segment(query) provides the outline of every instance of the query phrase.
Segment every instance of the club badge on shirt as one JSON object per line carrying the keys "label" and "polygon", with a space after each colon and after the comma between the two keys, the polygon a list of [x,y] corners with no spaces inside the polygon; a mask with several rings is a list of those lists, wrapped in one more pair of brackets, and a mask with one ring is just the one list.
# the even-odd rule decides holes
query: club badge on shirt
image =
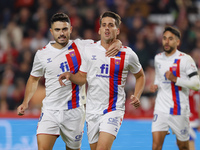
{"label": "club badge on shirt", "polygon": [[115,64],[118,65],[120,64],[121,58],[119,57],[115,57]]}
{"label": "club badge on shirt", "polygon": [[71,57],[74,57],[75,55],[74,49],[69,49],[68,51]]}

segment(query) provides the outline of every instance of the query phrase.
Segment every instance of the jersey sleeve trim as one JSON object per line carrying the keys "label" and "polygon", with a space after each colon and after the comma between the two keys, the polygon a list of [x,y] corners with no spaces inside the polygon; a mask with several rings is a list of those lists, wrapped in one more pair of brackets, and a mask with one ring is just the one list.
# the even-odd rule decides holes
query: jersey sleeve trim
{"label": "jersey sleeve trim", "polygon": [[196,75],[198,75],[198,72],[194,72],[188,75],[189,79],[190,78]]}
{"label": "jersey sleeve trim", "polygon": [[86,74],[88,73],[80,70],[79,71]]}

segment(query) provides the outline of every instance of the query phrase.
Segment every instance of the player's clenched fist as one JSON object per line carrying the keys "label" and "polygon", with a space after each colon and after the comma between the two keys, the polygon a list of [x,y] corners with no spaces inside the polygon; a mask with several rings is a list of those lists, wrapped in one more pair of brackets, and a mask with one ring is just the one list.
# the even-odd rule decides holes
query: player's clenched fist
{"label": "player's clenched fist", "polygon": [[133,95],[131,95],[130,99],[133,100],[129,103],[132,105],[136,108],[138,108],[140,105],[140,100],[136,97]]}
{"label": "player's clenched fist", "polygon": [[158,90],[158,85],[151,85],[150,88],[150,92],[154,93],[155,92]]}
{"label": "player's clenched fist", "polygon": [[22,103],[17,109],[17,114],[20,115],[24,115],[25,111],[28,107],[28,104],[26,104]]}

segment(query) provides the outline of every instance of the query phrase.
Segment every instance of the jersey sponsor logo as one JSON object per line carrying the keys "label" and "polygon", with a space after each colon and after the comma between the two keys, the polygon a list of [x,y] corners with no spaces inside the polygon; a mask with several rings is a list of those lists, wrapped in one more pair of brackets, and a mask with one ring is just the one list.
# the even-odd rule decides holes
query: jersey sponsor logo
{"label": "jersey sponsor logo", "polygon": [[47,64],[48,63],[52,62],[51,58],[48,58],[47,60]]}
{"label": "jersey sponsor logo", "polygon": [[179,56],[184,56],[183,52],[182,54],[181,52]]}
{"label": "jersey sponsor logo", "polygon": [[197,72],[196,66],[193,64],[190,65],[192,70],[194,71],[192,72]]}
{"label": "jersey sponsor logo", "polygon": [[69,71],[69,66],[66,60],[64,63],[63,61],[60,65],[60,69],[61,67],[62,72],[66,72]]}
{"label": "jersey sponsor logo", "polygon": [[91,61],[92,60],[96,60],[96,55],[92,55]]}
{"label": "jersey sponsor logo", "polygon": [[107,74],[109,74],[109,65],[107,64],[102,64],[100,67],[100,73],[102,74],[97,74],[96,77],[109,78],[111,77]]}
{"label": "jersey sponsor logo", "polygon": [[108,64],[102,64],[100,68],[102,74],[105,74],[103,73],[108,74]]}
{"label": "jersey sponsor logo", "polygon": [[106,123],[111,124],[117,126],[118,126],[119,121],[117,117],[113,118],[108,118],[108,122]]}
{"label": "jersey sponsor logo", "polygon": [[75,137],[75,141],[80,141],[82,138],[82,132],[80,135],[76,135]]}
{"label": "jersey sponsor logo", "polygon": [[161,69],[161,64],[158,64],[158,68]]}
{"label": "jersey sponsor logo", "polygon": [[42,50],[46,49],[46,46],[45,46],[41,49],[39,50]]}
{"label": "jersey sponsor logo", "polygon": [[184,135],[188,134],[188,129],[185,127],[184,129],[180,130],[181,134]]}

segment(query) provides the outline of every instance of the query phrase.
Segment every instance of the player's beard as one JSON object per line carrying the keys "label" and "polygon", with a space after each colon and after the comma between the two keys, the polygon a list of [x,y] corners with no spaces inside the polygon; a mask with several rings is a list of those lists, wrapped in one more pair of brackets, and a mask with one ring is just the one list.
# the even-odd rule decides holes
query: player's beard
{"label": "player's beard", "polygon": [[174,48],[170,46],[170,49],[168,50],[167,51],[163,45],[163,48],[164,52],[168,53],[169,55],[174,49]]}
{"label": "player's beard", "polygon": [[[56,41],[57,43],[63,46],[67,45],[69,41],[69,38],[66,36],[61,36],[57,38]],[[58,40],[63,37],[64,38],[66,39],[63,41]]]}

